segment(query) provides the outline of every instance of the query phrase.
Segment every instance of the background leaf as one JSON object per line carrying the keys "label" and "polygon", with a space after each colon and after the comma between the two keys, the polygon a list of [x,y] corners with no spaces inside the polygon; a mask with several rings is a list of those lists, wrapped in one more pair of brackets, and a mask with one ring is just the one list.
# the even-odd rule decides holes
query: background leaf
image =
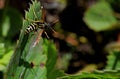
{"label": "background leaf", "polygon": [[107,2],[103,1],[99,2],[98,2],[89,8],[86,12],[84,16],[84,20],[86,24],[87,24],[89,28],[97,32],[102,31],[103,31],[115,28],[114,26],[117,22],[116,18],[114,17],[113,12],[110,6]]}

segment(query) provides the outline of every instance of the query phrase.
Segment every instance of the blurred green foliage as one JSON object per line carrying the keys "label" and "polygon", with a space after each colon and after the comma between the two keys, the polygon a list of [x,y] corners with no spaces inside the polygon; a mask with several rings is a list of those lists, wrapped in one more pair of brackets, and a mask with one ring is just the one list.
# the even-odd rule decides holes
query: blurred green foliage
{"label": "blurred green foliage", "polygon": [[19,11],[13,8],[9,7],[10,8],[6,7],[2,9],[0,9],[0,18],[1,16],[0,21],[0,71],[5,72],[6,70],[6,68],[13,53],[15,45],[15,43],[17,39],[15,39],[16,35],[18,35],[21,27],[22,25],[22,17]]}
{"label": "blurred green foliage", "polygon": [[1,16],[1,24],[0,25],[1,25],[0,29],[1,29],[0,33],[1,37],[6,38],[10,40],[14,40],[11,38],[14,38],[16,34],[18,34],[20,31],[20,29],[22,25],[22,17],[20,13],[19,11],[18,13],[18,10],[11,8],[7,8],[4,10],[0,10],[3,12],[0,12],[4,14],[0,14],[4,16]]}

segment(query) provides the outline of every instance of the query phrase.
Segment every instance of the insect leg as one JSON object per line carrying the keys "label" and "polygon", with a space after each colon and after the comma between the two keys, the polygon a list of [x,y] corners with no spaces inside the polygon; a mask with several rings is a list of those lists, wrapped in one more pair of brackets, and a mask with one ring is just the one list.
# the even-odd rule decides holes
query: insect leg
{"label": "insect leg", "polygon": [[53,28],[49,27],[55,34],[56,32]]}
{"label": "insect leg", "polygon": [[44,33],[49,40],[49,37],[46,31],[44,31]]}

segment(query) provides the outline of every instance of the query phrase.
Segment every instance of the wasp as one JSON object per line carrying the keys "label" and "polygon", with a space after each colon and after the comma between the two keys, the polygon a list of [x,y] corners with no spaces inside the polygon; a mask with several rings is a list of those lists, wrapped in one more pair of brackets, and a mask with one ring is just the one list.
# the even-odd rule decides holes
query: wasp
{"label": "wasp", "polygon": [[[25,29],[25,34],[29,34],[30,32],[32,32],[32,31],[37,31],[38,29],[41,29],[41,31],[38,33],[38,36],[34,44],[34,46],[38,43],[41,36],[44,33],[49,40],[49,37],[46,31],[45,31],[48,28],[51,29],[55,33],[55,30],[52,29],[51,26],[58,22],[59,20],[58,18],[54,20],[53,22],[48,23],[45,21],[45,14],[46,14],[46,12],[45,9],[43,7],[40,8],[42,9],[42,19],[40,21],[38,20],[37,21],[34,21]],[[35,17],[38,17],[36,16],[35,12],[34,12],[34,15]],[[28,18],[27,20],[29,20]],[[35,11],[33,10],[33,11]]]}

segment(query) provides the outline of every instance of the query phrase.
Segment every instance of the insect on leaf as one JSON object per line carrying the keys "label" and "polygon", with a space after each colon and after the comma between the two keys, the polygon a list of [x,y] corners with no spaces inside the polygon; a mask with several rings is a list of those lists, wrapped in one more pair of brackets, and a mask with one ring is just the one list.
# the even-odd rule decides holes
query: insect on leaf
{"label": "insect on leaf", "polygon": [[[23,26],[20,34],[19,41],[17,45],[17,47],[10,61],[6,76],[6,79],[46,79],[46,68],[45,66],[47,58],[47,55],[42,52],[44,52],[44,48],[42,46],[43,43],[42,38],[40,41],[34,48],[33,45],[38,34],[34,34],[34,36],[32,33],[25,35],[25,31],[24,30],[32,23],[36,20],[40,20],[41,18],[41,6],[39,1],[35,0],[31,2],[33,3],[29,5],[31,6],[30,7],[28,11],[26,11],[25,16],[25,20],[23,22]],[[40,29],[39,31],[41,31]]]}

